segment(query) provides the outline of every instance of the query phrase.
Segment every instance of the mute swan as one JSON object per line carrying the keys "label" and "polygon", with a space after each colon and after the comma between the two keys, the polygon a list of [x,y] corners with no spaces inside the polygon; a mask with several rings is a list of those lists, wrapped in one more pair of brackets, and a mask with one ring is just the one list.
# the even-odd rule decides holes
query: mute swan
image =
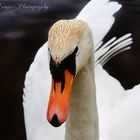
{"label": "mute swan", "polygon": [[[47,101],[48,101],[49,96],[50,95],[45,92],[48,91],[49,93],[49,89],[45,85],[50,85],[51,87],[50,83],[51,77],[46,73],[49,73],[49,69],[46,64],[47,63],[48,63],[46,58],[47,54],[47,47],[45,43],[44,45],[38,52],[33,63],[30,68],[29,72],[27,73],[25,85],[26,85],[24,91],[24,101],[23,105],[24,105],[25,120],[26,124],[27,138],[30,140],[45,140],[45,139],[49,140],[64,139],[64,125],[58,128],[57,129],[50,126],[46,120],[45,114]],[[107,87],[103,85],[104,85],[109,81],[108,85],[112,84],[113,83],[119,87],[115,86],[117,91],[119,90],[117,89],[122,89],[118,83],[111,80],[110,81],[107,79],[110,79],[109,75],[101,79],[99,76],[102,69],[102,73],[106,73],[101,67],[99,63],[103,63],[101,55],[102,56],[103,54],[104,60],[111,58],[113,52],[114,55],[125,50],[130,49],[130,48],[126,46],[132,43],[132,39],[130,38],[131,34],[128,34],[116,40],[115,39],[117,38],[113,38],[102,46],[102,48],[100,45],[96,47],[97,52],[96,50],[95,54],[96,66],[95,73],[97,73],[96,79],[96,86],[99,86],[101,81],[105,80],[101,89],[105,90],[103,88],[107,89]],[[118,51],[115,50],[119,47],[123,48]],[[114,93],[114,97],[116,95],[120,96],[121,95],[115,94]],[[111,49],[111,47],[114,45],[112,44],[116,45]],[[32,97],[32,93],[36,95]],[[98,98],[99,98],[101,94],[99,94]],[[101,123],[102,128],[104,129],[102,124]],[[109,55],[105,54],[109,53]],[[123,47],[122,45],[123,42]],[[36,106],[35,108],[33,107]]]}
{"label": "mute swan", "polygon": [[[60,96],[59,104],[56,105],[53,101],[53,95],[55,91],[53,88],[57,91],[64,92],[68,89],[70,92],[71,82],[74,81],[73,85],[70,104],[69,109],[69,115],[67,119],[66,128],[66,132],[65,136],[66,140],[72,139],[76,139],[81,140],[88,139],[88,140],[92,139],[99,140],[98,123],[98,115],[97,110],[95,90],[93,58],[93,46],[91,30],[85,22],[79,19],[87,20],[90,27],[94,26],[100,31],[94,33],[94,41],[95,47],[101,41],[107,32],[110,28],[114,21],[113,15],[121,6],[114,2],[109,2],[105,0],[101,1],[99,0],[94,2],[94,6],[92,1],[85,7],[85,11],[94,8],[96,12],[92,13],[96,24],[92,24],[89,17],[87,18],[83,11],[79,14],[78,19],[70,20],[63,20],[58,22],[51,28],[49,36],[49,51],[47,55],[47,43],[39,50],[35,58],[34,62],[31,66],[29,71],[26,77],[24,93],[24,103],[23,101],[27,136],[28,140],[46,140],[64,139],[64,135],[60,133],[64,133],[64,125],[58,129],[54,128],[47,123],[45,115],[48,99],[48,94],[51,89],[51,77],[49,69],[49,61],[51,61],[50,67],[53,78],[55,82],[52,82],[52,93],[48,109],[47,117],[49,121],[52,125],[57,126],[63,123],[67,117],[68,109],[68,104],[70,96],[68,94],[65,98],[65,103],[63,106],[61,103],[61,93]],[[62,73],[62,66],[56,63],[60,63],[65,66],[64,73]],[[107,8],[107,12],[99,11],[104,8]],[[68,75],[68,80],[63,78],[64,75]],[[106,25],[100,25],[105,19]],[[101,14],[100,17],[96,16],[97,12]],[[63,83],[62,86],[59,83],[60,80]],[[67,82],[69,83],[69,87],[67,87]],[[69,62],[72,65],[68,65]],[[71,58],[72,64],[70,61]],[[59,72],[56,70],[59,69]]]}

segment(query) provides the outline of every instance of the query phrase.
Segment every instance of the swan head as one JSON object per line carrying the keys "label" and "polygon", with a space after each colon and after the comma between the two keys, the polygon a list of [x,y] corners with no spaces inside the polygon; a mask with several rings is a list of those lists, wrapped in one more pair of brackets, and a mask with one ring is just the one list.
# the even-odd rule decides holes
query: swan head
{"label": "swan head", "polygon": [[89,58],[91,55],[93,48],[93,39],[91,31],[88,25],[83,21],[76,19],[72,19],[70,20],[61,20],[57,22],[50,28],[48,38],[48,48],[50,64],[50,70],[52,77],[52,84],[49,102],[48,105],[47,118],[50,123],[54,126],[57,127],[64,123],[67,117],[68,113],[68,108],[70,100],[71,91],[72,85],[74,78],[76,75],[82,68],[87,62]]}

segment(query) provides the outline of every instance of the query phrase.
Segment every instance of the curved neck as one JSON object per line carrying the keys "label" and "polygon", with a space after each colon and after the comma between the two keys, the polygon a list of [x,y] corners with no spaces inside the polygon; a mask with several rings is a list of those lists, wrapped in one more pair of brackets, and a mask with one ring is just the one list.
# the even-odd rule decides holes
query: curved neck
{"label": "curved neck", "polygon": [[98,117],[96,101],[96,92],[95,87],[94,74],[93,57],[91,57],[88,62],[77,75],[73,84],[73,86],[70,104],[69,110],[69,114],[67,119],[66,126],[65,140],[99,140],[98,123]]}

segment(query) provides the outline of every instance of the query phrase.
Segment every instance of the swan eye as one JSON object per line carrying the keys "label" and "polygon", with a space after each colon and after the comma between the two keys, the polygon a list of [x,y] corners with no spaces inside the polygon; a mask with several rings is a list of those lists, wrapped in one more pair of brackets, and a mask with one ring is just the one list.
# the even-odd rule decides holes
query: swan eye
{"label": "swan eye", "polygon": [[76,58],[79,54],[79,50],[78,46],[77,46],[74,51],[73,53],[76,54]]}
{"label": "swan eye", "polygon": [[48,52],[50,52],[50,49],[48,47]]}
{"label": "swan eye", "polygon": [[78,51],[78,46],[77,46],[74,51],[75,55]]}

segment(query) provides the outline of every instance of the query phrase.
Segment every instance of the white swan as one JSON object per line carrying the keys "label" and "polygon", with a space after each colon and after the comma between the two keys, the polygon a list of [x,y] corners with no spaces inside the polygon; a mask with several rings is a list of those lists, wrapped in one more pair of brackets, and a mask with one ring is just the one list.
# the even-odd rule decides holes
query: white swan
{"label": "white swan", "polygon": [[[96,104],[94,84],[93,76],[94,74],[93,66],[92,36],[88,27],[85,22],[78,20],[72,20],[68,21],[60,21],[55,24],[51,29],[49,37],[49,50],[52,57],[55,62],[61,62],[74,51],[77,55],[76,56],[76,70],[74,73],[73,68],[65,67],[74,74],[76,73],[77,75],[74,81],[71,102],[69,109],[69,115],[67,120],[66,129],[66,139],[81,139],[89,139],[87,140],[93,139],[98,140],[98,117]],[[64,126],[60,127],[59,129],[53,128],[47,123],[45,115],[46,115],[47,105],[51,84],[51,76],[49,70],[49,63],[50,59],[47,58],[47,42],[38,52],[35,58],[34,62],[31,66],[29,71],[26,77],[24,93],[24,109],[26,128],[27,136],[28,140],[46,140],[64,139]],[[100,8],[94,8],[98,11],[94,16],[97,21],[95,28],[100,25],[101,21],[103,22],[106,18],[102,15],[105,14],[108,20],[107,21],[109,25],[104,27],[102,32],[99,30],[98,33],[95,33],[95,38],[97,38],[95,42],[96,46],[100,42],[113,23],[113,19],[112,14],[117,11],[121,7],[116,3],[108,3],[106,0],[101,3],[105,6],[100,6],[100,1],[93,3]],[[59,112],[50,107],[48,118],[49,122],[56,113],[60,123],[62,123],[65,119],[67,115],[67,111],[64,111],[64,115],[59,114]],[[108,14],[99,11],[99,9],[106,8],[110,12]],[[102,14],[101,14],[101,19],[96,16],[98,12]],[[89,6],[93,4],[92,0],[88,6],[84,9],[92,7]],[[61,38],[63,42],[58,39],[64,35],[67,39]],[[63,49],[66,51],[60,50],[68,44],[67,49]],[[75,50],[76,45],[78,48],[78,53],[76,53],[77,49]],[[85,15],[83,15],[84,19],[88,20]],[[65,35],[66,31],[70,31],[68,34]],[[67,70],[65,73],[71,75]],[[79,80],[83,78],[88,81]],[[72,34],[69,39],[69,35],[72,31]],[[55,88],[60,88],[58,84]],[[78,83],[81,86],[78,89]],[[89,21],[90,27],[92,25]],[[65,85],[63,90],[65,92]],[[54,80],[60,80],[59,78]],[[71,31],[68,29],[70,27]],[[83,56],[86,54],[86,57]],[[83,14],[81,11],[81,15]],[[55,31],[58,30],[58,32]]]}
{"label": "white swan", "polygon": [[[47,49],[45,45],[39,50],[32,65],[31,65],[29,72],[27,73],[25,86],[26,88],[24,89],[25,96],[24,96],[24,112],[25,112],[26,131],[27,131],[27,137],[29,140],[44,140],[47,139],[48,140],[64,139],[64,126],[60,127],[60,128],[54,128],[49,125],[48,122],[46,121],[45,113],[46,105],[48,100],[49,100],[49,93],[48,92],[49,91],[49,86],[48,87],[46,85],[50,85],[50,82],[51,78],[49,74],[46,74],[49,73],[49,68],[47,67],[46,63],[48,63],[46,57],[47,56]],[[118,89],[121,91],[122,88],[118,82],[116,82],[116,80],[109,80],[114,78],[112,78],[104,71],[99,64],[100,63],[104,62],[102,61],[102,58],[104,58],[104,60],[111,58],[112,54],[111,52],[114,52],[113,54],[115,55],[123,50],[131,49],[129,47],[124,47],[131,43],[131,39],[130,36],[132,35],[128,34],[118,39],[118,40],[115,40],[116,38],[114,38],[107,42],[106,44],[103,45],[102,47],[100,45],[98,47],[95,48],[99,50],[95,52],[96,68],[95,73],[96,73],[96,86],[100,86],[100,82],[105,82],[103,84],[101,84],[102,88],[99,87],[97,89],[101,89],[104,90],[104,87],[106,90],[109,90],[110,89],[105,86],[106,83],[109,83],[107,85],[114,84],[115,85],[115,89],[118,91]],[[105,94],[102,95],[100,93],[104,93],[99,91],[98,98],[101,96],[103,99],[105,99],[103,95],[105,95]],[[115,52],[118,47],[118,46],[121,46],[122,47],[119,51]],[[102,73],[108,76],[101,76]],[[112,49],[111,48],[113,44],[115,45]],[[121,95],[115,94],[117,97]],[[98,49],[98,47],[100,46],[102,48]],[[107,53],[106,52],[108,52],[109,53],[109,55],[106,55]],[[103,124],[100,125],[102,126],[103,129]],[[123,46],[120,45],[123,43]],[[103,103],[106,103],[106,101],[103,102]],[[102,54],[105,53],[105,55]],[[34,94],[35,96],[32,96]],[[120,41],[120,43],[118,43]],[[103,55],[103,57],[101,57]],[[117,87],[117,85],[119,86]],[[115,100],[117,99],[115,98]],[[102,129],[102,131],[104,130]],[[55,135],[54,135],[55,132]],[[112,89],[111,90],[112,91]],[[98,90],[97,91],[98,92]]]}

